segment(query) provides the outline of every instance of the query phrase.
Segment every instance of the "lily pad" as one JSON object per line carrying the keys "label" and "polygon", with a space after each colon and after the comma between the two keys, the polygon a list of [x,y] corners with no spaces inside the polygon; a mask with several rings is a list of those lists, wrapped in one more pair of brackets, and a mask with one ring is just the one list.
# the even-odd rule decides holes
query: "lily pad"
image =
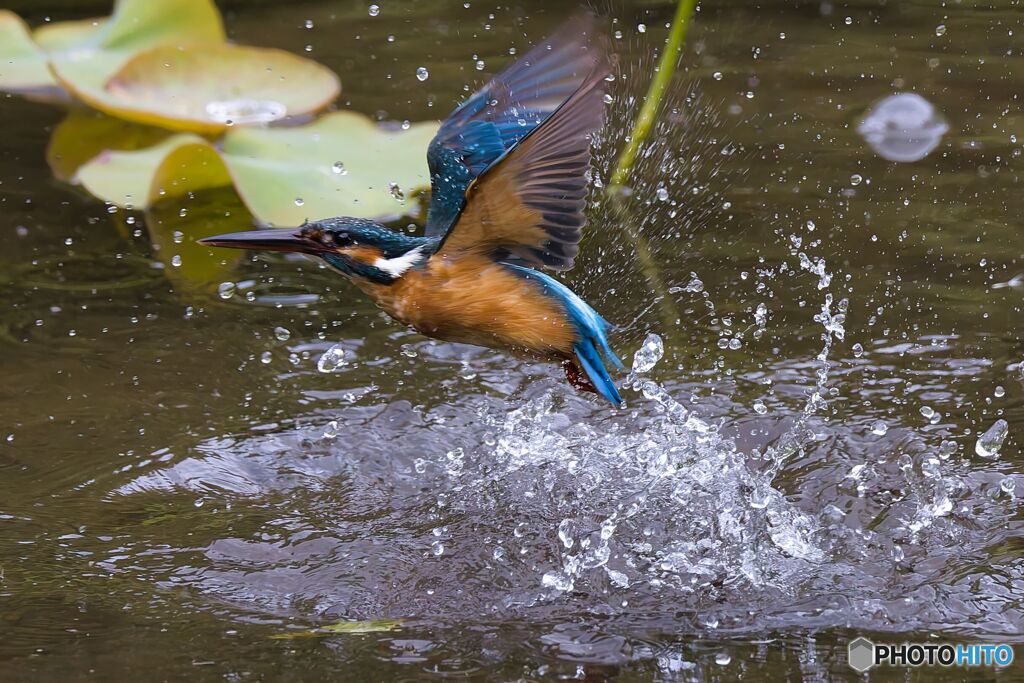
{"label": "lily pad", "polygon": [[60,90],[58,85],[49,72],[47,55],[32,39],[28,27],[20,17],[7,10],[0,10],[0,89],[27,95],[47,95]]}
{"label": "lily pad", "polygon": [[76,78],[68,78],[68,68],[58,64],[55,73],[76,96],[97,109],[128,119],[175,129],[219,133],[234,124],[267,123],[290,116],[307,115],[326,108],[340,93],[340,82],[334,73],[320,64],[285,51],[225,44],[184,47],[165,45],[137,54],[108,80],[102,81],[86,77],[80,72]]}
{"label": "lily pad", "polygon": [[197,135],[178,134],[149,149],[131,152],[107,152],[81,167],[75,179],[98,198],[122,206],[129,204],[141,209],[165,196],[231,183],[259,223],[282,226],[300,225],[304,220],[340,215],[373,218],[407,214],[406,197],[429,185],[429,174],[425,160],[426,148],[438,128],[435,122],[418,123],[406,129],[385,129],[359,113],[335,111],[308,125],[294,128],[230,129],[218,149]]}
{"label": "lily pad", "polygon": [[164,129],[137,124],[108,116],[99,112],[83,108],[73,108],[68,115],[54,130],[47,149],[47,160],[55,177],[62,181],[71,182],[80,167],[105,151],[128,151],[149,148],[174,134]]}
{"label": "lily pad", "polygon": [[77,89],[68,84],[103,84],[133,56],[145,50],[164,45],[221,44],[226,39],[220,14],[211,0],[118,0],[110,18],[49,24],[39,28],[30,38],[26,26],[17,16],[5,11],[0,18],[0,64],[5,68],[0,73],[0,89],[31,94],[62,92],[61,87],[73,92]]}
{"label": "lily pad", "polygon": [[361,634],[393,631],[401,628],[402,621],[395,619],[373,619],[375,620],[361,621],[341,622],[324,626],[319,628],[305,631],[277,634],[270,637],[273,639],[294,639],[347,634]]}

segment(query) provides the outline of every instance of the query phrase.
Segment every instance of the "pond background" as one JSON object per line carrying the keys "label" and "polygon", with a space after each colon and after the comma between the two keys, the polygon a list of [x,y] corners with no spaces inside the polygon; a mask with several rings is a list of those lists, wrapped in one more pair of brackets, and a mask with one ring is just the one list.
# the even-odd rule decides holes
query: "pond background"
{"label": "pond background", "polygon": [[[146,216],[115,210],[52,178],[44,152],[63,111],[9,96],[0,102],[0,286],[5,304],[0,323],[0,679],[193,678],[200,680],[441,677],[731,680],[741,676],[815,680],[853,676],[844,661],[846,642],[860,633],[881,640],[1021,640],[1024,586],[1019,495],[1023,495],[1021,287],[997,286],[1024,272],[1019,237],[1024,49],[1017,3],[715,3],[702,4],[654,146],[625,209],[596,206],[571,284],[624,331],[615,344],[628,360],[651,332],[664,339],[664,355],[617,413],[566,387],[557,370],[484,350],[429,341],[394,325],[337,277],[303,261],[261,257],[239,265],[228,301],[217,295],[222,278],[182,277],[171,263],[176,229],[186,240],[250,225],[231,190],[211,191]],[[441,119],[455,103],[573,13],[568,2],[385,2],[374,18],[363,2],[229,3],[222,6],[231,39],[306,54],[341,74],[341,106],[388,121]],[[621,2],[612,7],[622,58],[600,178],[625,134],[674,8],[671,3]],[[855,128],[878,99],[905,90],[925,96],[950,125],[939,146],[921,162],[893,163],[876,156]],[[634,231],[651,243],[680,323],[667,326],[632,255]],[[105,14],[105,2],[14,2],[30,24]],[[337,621],[402,618],[395,632],[273,639]],[[1009,671],[919,671],[909,678],[1020,680],[1020,665]],[[1001,417],[1010,431],[997,459],[978,457],[975,440]],[[331,375],[317,372],[317,359],[336,343],[350,360]],[[882,670],[871,680],[904,679],[904,672]],[[215,265],[224,255],[188,254]]]}

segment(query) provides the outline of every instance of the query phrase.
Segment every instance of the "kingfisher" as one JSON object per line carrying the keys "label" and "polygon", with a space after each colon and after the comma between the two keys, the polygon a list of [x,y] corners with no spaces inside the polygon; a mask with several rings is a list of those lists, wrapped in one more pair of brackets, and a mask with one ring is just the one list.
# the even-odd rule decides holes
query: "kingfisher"
{"label": "kingfisher", "polygon": [[210,246],[308,254],[350,280],[392,318],[428,337],[510,351],[525,357],[560,363],[572,387],[596,393],[617,407],[623,402],[605,363],[624,369],[607,340],[611,325],[570,288],[542,270],[565,271],[573,266],[583,227],[593,138],[602,126],[611,59],[592,16],[577,17],[537,45],[456,108],[442,124],[427,150],[431,194],[423,236],[406,235],[363,218],[337,217],[308,222],[297,228],[258,230],[207,237],[198,241]]}

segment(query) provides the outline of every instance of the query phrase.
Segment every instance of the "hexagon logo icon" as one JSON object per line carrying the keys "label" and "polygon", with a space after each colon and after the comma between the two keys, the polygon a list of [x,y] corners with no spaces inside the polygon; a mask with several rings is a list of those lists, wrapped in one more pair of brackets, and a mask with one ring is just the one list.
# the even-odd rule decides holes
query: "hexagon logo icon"
{"label": "hexagon logo icon", "polygon": [[874,666],[874,646],[872,642],[863,637],[859,637],[849,643],[848,648],[848,662],[849,666],[858,672],[862,673]]}

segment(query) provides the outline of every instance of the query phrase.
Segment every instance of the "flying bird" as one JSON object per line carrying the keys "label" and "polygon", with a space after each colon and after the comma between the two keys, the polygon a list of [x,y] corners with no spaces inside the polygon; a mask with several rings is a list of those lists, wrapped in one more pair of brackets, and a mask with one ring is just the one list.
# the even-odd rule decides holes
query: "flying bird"
{"label": "flying bird", "polygon": [[609,54],[591,16],[578,17],[535,47],[455,109],[443,123],[427,150],[432,192],[423,236],[407,236],[370,220],[344,216],[309,222],[298,228],[262,230],[219,235],[199,240],[209,246],[304,253],[319,259],[350,280],[391,317],[429,337],[499,349],[561,364],[570,383],[578,389],[596,392],[617,407],[622,401],[605,363],[624,369],[608,342],[609,323],[567,286],[540,270],[566,271],[573,266],[583,226],[593,135],[603,126],[606,85],[611,71]]}

